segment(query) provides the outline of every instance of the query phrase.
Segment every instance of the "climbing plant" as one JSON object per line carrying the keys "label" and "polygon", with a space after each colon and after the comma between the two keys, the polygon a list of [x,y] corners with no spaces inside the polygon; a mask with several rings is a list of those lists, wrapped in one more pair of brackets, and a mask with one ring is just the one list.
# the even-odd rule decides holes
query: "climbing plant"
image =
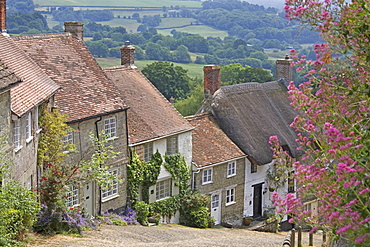
{"label": "climbing plant", "polygon": [[151,161],[147,162],[140,160],[138,155],[134,152],[131,156],[131,161],[128,167],[127,173],[128,189],[129,196],[134,204],[139,200],[139,192],[140,184],[142,187],[142,200],[147,203],[149,203],[149,187],[156,184],[160,170],[162,164],[167,171],[171,173],[172,177],[177,180],[176,185],[179,185],[179,194],[166,199],[151,203],[151,214],[157,214],[171,218],[180,208],[182,198],[188,188],[188,182],[190,178],[190,172],[184,158],[181,154],[177,154],[170,156],[164,156],[165,163],[161,155],[158,151],[152,155]]}

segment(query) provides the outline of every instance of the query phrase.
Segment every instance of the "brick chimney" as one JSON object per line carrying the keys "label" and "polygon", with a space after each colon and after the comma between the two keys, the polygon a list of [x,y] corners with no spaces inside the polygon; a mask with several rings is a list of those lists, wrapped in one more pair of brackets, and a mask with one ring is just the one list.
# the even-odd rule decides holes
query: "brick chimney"
{"label": "brick chimney", "polygon": [[123,46],[120,48],[121,52],[121,65],[127,65],[131,66],[134,65],[134,57],[135,47],[131,45],[129,41],[126,41],[124,46]]}
{"label": "brick chimney", "polygon": [[64,24],[65,28],[65,32],[67,32],[71,33],[75,38],[76,36],[79,40],[83,40],[83,25],[85,25],[81,22],[65,22]]}
{"label": "brick chimney", "polygon": [[6,0],[0,0],[0,32],[2,33],[6,33]]}
{"label": "brick chimney", "polygon": [[212,95],[219,89],[221,85],[220,72],[220,66],[218,65],[205,65],[203,69],[204,73],[204,90],[205,98]]}
{"label": "brick chimney", "polygon": [[293,81],[293,77],[294,69],[292,65],[291,67],[291,64],[293,60],[289,58],[288,54],[285,58],[286,59],[278,59],[276,62],[276,80],[280,80],[283,79],[288,84],[291,82],[289,81]]}

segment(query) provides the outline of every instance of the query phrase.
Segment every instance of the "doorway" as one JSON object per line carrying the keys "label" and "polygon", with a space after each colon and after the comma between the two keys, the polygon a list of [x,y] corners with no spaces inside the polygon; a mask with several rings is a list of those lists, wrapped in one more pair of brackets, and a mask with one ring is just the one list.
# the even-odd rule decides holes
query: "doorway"
{"label": "doorway", "polygon": [[215,224],[217,225],[220,224],[221,220],[221,200],[220,193],[216,194],[213,194],[211,197],[211,218],[212,216],[215,220]]}
{"label": "doorway", "polygon": [[262,215],[262,182],[261,184],[257,184],[252,186],[254,188],[253,193],[253,217],[256,218],[261,217]]}

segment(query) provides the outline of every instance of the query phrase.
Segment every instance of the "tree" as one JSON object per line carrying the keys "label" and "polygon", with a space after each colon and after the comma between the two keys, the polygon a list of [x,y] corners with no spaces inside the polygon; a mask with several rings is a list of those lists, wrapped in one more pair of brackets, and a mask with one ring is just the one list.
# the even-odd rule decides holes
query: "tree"
{"label": "tree", "polygon": [[180,66],[174,66],[174,63],[158,61],[151,64],[149,64],[142,69],[142,72],[157,88],[168,100],[172,97],[178,99],[185,98],[189,90],[189,76],[187,75],[187,71]]}
{"label": "tree", "polygon": [[[288,18],[292,20],[298,20],[320,32],[323,39],[326,43],[315,45],[316,61],[307,60],[305,56],[299,57],[294,50],[291,51],[297,70],[305,73],[306,81],[297,88],[291,82],[289,94],[293,105],[300,113],[291,125],[299,132],[299,142],[304,153],[303,158],[291,164],[282,164],[295,169],[294,177],[299,185],[298,193],[300,197],[296,198],[292,193],[283,198],[274,192],[275,204],[280,212],[291,215],[294,222],[311,225],[313,229],[322,228],[332,234],[333,238],[339,242],[346,242],[343,246],[370,246],[370,200],[370,184],[369,180],[370,168],[369,160],[370,154],[369,118],[370,106],[369,92],[370,78],[370,47],[369,43],[370,35],[367,19],[370,13],[368,1],[356,1],[350,2],[342,0],[314,2],[310,1],[288,0],[285,8]],[[304,211],[304,199],[308,196],[314,197],[319,201],[318,214],[312,216],[310,211]],[[280,153],[277,137],[270,137],[275,153]],[[282,161],[281,156],[275,155],[276,159]]]}
{"label": "tree", "polygon": [[185,63],[190,63],[191,61],[191,60],[190,56],[188,52],[188,48],[186,46],[182,45],[180,45],[172,54],[172,59],[174,62]]}
{"label": "tree", "polygon": [[256,67],[244,66],[244,67],[239,63],[234,63],[236,64],[231,64],[223,66],[221,69],[221,80],[224,85],[228,85],[235,84],[251,82],[260,82],[260,83],[274,80],[269,71]]}

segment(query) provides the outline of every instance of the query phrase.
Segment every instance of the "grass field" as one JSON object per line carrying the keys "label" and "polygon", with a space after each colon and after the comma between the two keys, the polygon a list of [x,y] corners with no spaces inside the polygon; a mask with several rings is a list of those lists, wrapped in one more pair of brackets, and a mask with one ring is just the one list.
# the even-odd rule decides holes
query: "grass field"
{"label": "grass field", "polygon": [[34,5],[47,6],[110,6],[133,7],[161,7],[166,6],[168,7],[172,5],[174,6],[178,5],[181,6],[185,6],[189,8],[201,8],[201,1],[189,1],[167,0],[156,1],[150,0],[138,0],[134,1],[130,0],[112,0],[108,1],[96,0],[63,0],[65,1],[57,0],[34,0]]}
{"label": "grass field", "polygon": [[[191,77],[198,77],[203,78],[203,65],[191,63],[190,64],[172,63],[176,66],[180,66],[187,70],[188,70],[188,75]],[[119,66],[120,64],[120,59],[116,58],[98,58],[96,59],[101,67],[110,67]],[[144,67],[148,64],[155,62],[157,61],[153,60],[137,60],[136,59],[135,64],[138,68],[138,69],[142,69]]]}
{"label": "grass field", "polygon": [[[218,30],[208,26],[204,25],[192,25],[190,26],[189,26],[181,28],[173,28],[174,29],[177,31],[181,32],[185,32],[194,34],[198,34],[204,37],[219,37],[222,39],[228,36],[228,34],[226,31]],[[170,33],[172,30],[172,27],[171,29],[159,30],[158,29],[158,33],[160,33],[164,35],[171,35]]]}

